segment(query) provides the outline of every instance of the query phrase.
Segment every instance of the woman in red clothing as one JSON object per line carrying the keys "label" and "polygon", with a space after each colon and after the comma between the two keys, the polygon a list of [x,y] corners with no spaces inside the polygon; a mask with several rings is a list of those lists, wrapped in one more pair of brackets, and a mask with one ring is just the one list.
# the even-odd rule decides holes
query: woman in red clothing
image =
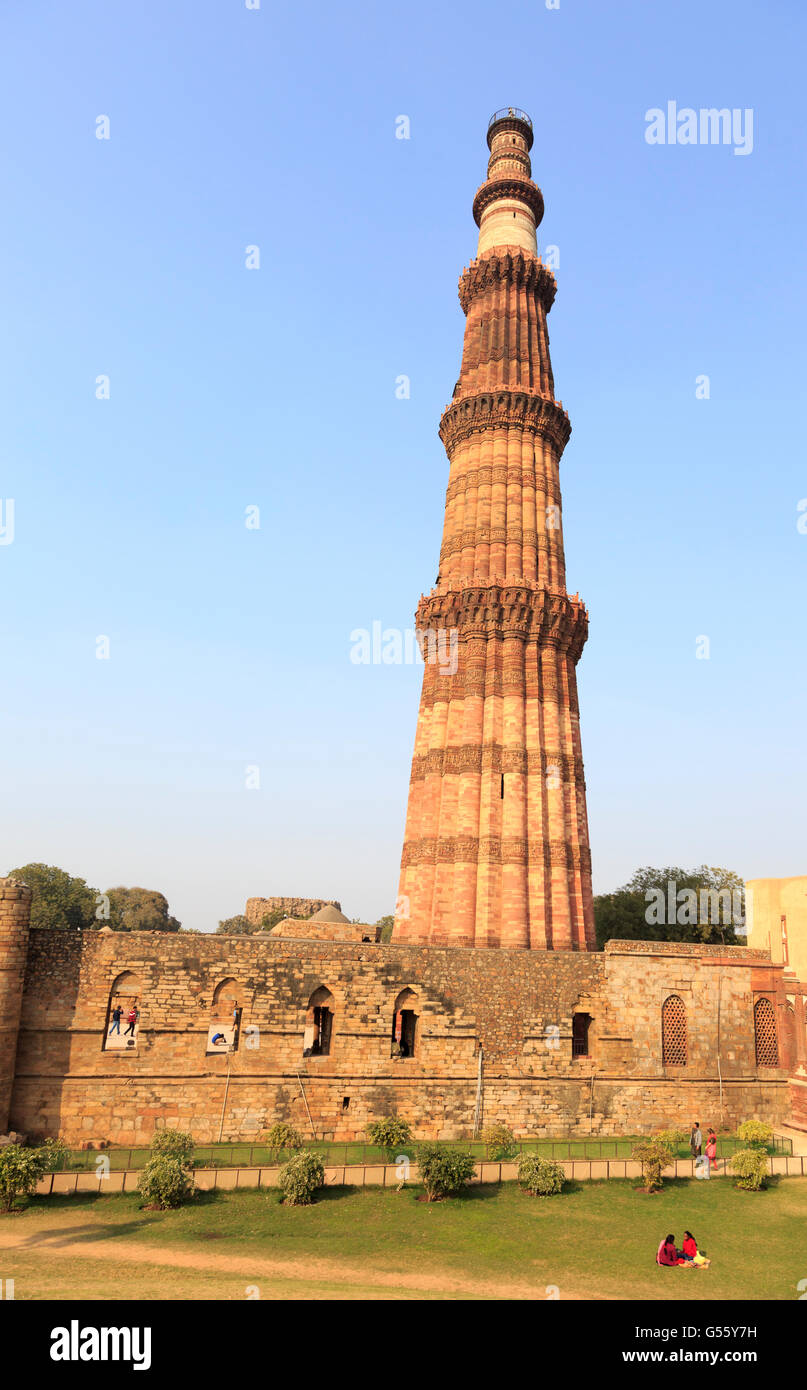
{"label": "woman in red clothing", "polygon": [[682,1254],[686,1262],[699,1267],[708,1267],[711,1262],[698,1252],[697,1244],[691,1232],[685,1230],[682,1250]]}
{"label": "woman in red clothing", "polygon": [[657,1252],[656,1261],[659,1265],[672,1266],[676,1266],[679,1261],[679,1253],[675,1245],[675,1239],[674,1234],[668,1234],[660,1244]]}

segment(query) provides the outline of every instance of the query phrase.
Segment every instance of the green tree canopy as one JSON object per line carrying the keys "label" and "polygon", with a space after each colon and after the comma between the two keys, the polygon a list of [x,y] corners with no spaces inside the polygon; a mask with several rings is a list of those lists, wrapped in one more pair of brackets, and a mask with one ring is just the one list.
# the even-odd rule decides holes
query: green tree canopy
{"label": "green tree canopy", "polygon": [[32,863],[9,871],[7,876],[23,880],[32,889],[31,926],[36,927],[84,929],[100,927],[104,923],[95,917],[101,896],[81,878],[74,877],[62,869],[42,863]]}
{"label": "green tree canopy", "polygon": [[169,914],[168,903],[164,895],[158,891],[135,887],[120,887],[107,889],[105,896],[109,899],[110,913],[107,924],[115,931],[178,931],[181,925],[177,919]]}
{"label": "green tree canopy", "polygon": [[637,869],[627,883],[610,894],[597,895],[594,900],[597,945],[600,950],[608,939],[663,940],[709,944],[745,944],[745,935],[737,929],[745,924],[744,882],[738,874],[726,869],[702,865],[690,870],[673,865],[658,869],[648,866]]}
{"label": "green tree canopy", "polygon": [[381,933],[380,940],[382,944],[388,944],[391,940],[393,930],[395,923],[395,916],[390,914],[384,916],[377,921],[375,925],[381,927]]}
{"label": "green tree canopy", "polygon": [[240,914],[227,919],[220,920],[216,929],[216,933],[231,934],[236,934],[240,935],[253,933],[258,929],[257,925],[250,922],[245,915]]}

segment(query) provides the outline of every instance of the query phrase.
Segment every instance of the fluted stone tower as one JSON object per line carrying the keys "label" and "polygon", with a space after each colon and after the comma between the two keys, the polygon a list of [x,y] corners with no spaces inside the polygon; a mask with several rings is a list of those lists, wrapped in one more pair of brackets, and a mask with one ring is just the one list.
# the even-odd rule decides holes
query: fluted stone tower
{"label": "fluted stone tower", "polygon": [[543,215],[543,196],[531,179],[532,122],[522,111],[497,111],[488,128],[488,177],[476,194],[472,210],[479,229],[478,256],[461,275],[458,294],[467,319],[460,376],[439,428],[450,463],[438,581],[428,596],[421,597],[416,620],[426,661],[413,760],[394,939],[415,944],[581,950],[595,946],[590,859],[575,668],[587,636],[588,613],[576,594],[567,595],[558,463],[570,433],[569,417],[555,398],[546,319],[556,293],[555,278],[537,255],[536,229]]}
{"label": "fluted stone tower", "polygon": [[0,878],[0,1135],[7,1131],[15,1069],[19,1025],[23,994],[32,895],[30,889],[21,881],[9,878]]}

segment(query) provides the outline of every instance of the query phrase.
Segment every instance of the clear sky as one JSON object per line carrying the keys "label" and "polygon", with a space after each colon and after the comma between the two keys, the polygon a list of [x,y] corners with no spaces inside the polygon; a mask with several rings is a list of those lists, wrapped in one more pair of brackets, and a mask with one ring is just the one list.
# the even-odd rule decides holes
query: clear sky
{"label": "clear sky", "polygon": [[[805,874],[805,535],[796,528],[807,489],[802,401],[805,359],[804,5],[743,0],[569,0],[523,3],[269,3],[250,11],[242,0],[6,1],[2,19],[0,497],[15,500],[13,541],[0,545],[1,870],[35,859],[57,864],[101,889],[120,884],[162,889],[183,925],[210,929],[256,894],[336,897],[350,916],[374,920],[394,907],[422,667],[352,664],[350,632],[373,624],[405,630],[436,574],[448,467],[436,428],[458,373],[464,323],[455,284],[477,246],[471,198],[485,175],[487,117],[500,105],[519,104],[534,118],[533,174],[546,199],[538,247],[559,247],[558,296],[550,317],[555,384],[574,426],[562,463],[568,580],[590,607],[590,637],[578,670],[596,892],[616,887],[641,863],[723,864],[748,877]],[[647,110],[683,106],[753,110],[753,147],[647,144]],[[260,269],[246,269],[246,247],[260,247]],[[709,375],[710,399],[695,398],[698,375]],[[395,139],[399,115],[410,119],[410,140]],[[410,399],[395,398],[399,375],[411,379]],[[260,529],[245,526],[247,507],[260,507]],[[96,399],[97,377],[109,376],[109,399]],[[109,117],[109,140],[97,139],[97,117]],[[707,636],[711,655],[696,659],[696,638]]]}

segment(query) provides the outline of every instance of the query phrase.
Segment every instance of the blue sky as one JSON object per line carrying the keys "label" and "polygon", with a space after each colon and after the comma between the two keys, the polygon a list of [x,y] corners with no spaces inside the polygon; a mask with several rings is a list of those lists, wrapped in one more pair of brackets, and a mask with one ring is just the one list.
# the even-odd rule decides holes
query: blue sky
{"label": "blue sky", "polygon": [[[337,897],[349,915],[373,920],[394,908],[421,668],[350,663],[350,632],[363,627],[412,628],[415,602],[436,576],[448,465],[436,429],[458,373],[464,323],[455,283],[477,246],[471,198],[485,174],[487,117],[499,106],[518,103],[534,118],[533,173],[547,204],[538,247],[559,246],[558,296],[549,320],[555,381],[574,428],[562,464],[568,580],[590,606],[591,634],[578,670],[596,891],[612,889],[642,863],[718,863],[750,877],[805,873],[804,598],[807,537],[796,528],[807,479],[800,394],[804,375],[805,255],[803,58],[807,17],[799,4],[561,0],[557,11],[540,4],[268,4],[250,12],[241,0],[152,0],[138,6],[9,0],[2,18],[0,497],[15,499],[14,542],[0,546],[1,870],[34,859],[58,864],[102,889],[121,883],[162,889],[184,925],[209,929],[256,893]],[[644,113],[671,100],[681,106],[753,109],[754,147],[648,145]],[[697,375],[709,374],[710,400],[695,399]],[[248,245],[260,246],[260,270],[245,269]],[[411,399],[395,398],[399,374],[411,378]],[[411,119],[411,139],[394,138],[400,114]],[[260,530],[245,527],[246,507],[260,507]],[[697,637],[710,637],[710,659],[695,659]],[[97,116],[109,117],[110,140],[96,139]],[[100,374],[110,377],[109,400],[95,399]],[[97,637],[109,637],[109,660],[96,659]],[[260,788],[246,788],[248,766],[260,768]]]}

